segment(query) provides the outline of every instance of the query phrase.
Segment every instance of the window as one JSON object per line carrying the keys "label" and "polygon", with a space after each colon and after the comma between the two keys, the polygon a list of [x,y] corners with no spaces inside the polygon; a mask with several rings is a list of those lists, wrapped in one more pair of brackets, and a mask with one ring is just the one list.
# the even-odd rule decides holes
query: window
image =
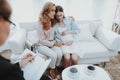
{"label": "window", "polygon": [[120,34],[120,3],[119,3],[116,8],[115,14],[112,27],[112,31],[116,32],[116,33]]}

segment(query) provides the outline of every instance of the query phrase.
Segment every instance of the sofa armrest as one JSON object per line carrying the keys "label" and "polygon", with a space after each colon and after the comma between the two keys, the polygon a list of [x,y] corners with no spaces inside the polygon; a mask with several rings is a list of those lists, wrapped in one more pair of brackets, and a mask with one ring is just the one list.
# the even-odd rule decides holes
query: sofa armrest
{"label": "sofa armrest", "polygon": [[27,39],[26,38],[25,44],[28,49],[32,50],[32,46],[34,45],[32,42]]}
{"label": "sofa armrest", "polygon": [[12,51],[12,52],[16,54],[21,53],[24,51],[25,43],[26,35],[26,31],[23,29],[18,29],[15,33],[15,34],[10,37],[8,41],[8,43],[10,47],[10,48]]}
{"label": "sofa armrest", "polygon": [[106,47],[111,50],[119,50],[120,48],[120,36],[117,34],[109,30],[104,29],[101,27],[99,27],[96,32],[95,37]]}
{"label": "sofa armrest", "polygon": [[46,59],[48,58],[48,57],[40,53],[39,54],[37,47],[40,46],[36,43],[33,44],[33,43],[28,40],[26,40],[26,47],[32,51],[36,53],[40,56]]}

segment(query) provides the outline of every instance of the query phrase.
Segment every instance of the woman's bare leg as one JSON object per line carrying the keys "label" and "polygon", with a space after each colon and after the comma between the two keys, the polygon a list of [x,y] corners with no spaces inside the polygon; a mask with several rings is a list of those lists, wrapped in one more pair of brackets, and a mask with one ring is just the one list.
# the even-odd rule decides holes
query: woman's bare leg
{"label": "woman's bare leg", "polygon": [[50,75],[52,79],[56,79],[57,76],[56,73],[55,69],[50,69]]}
{"label": "woman's bare leg", "polygon": [[64,53],[64,66],[65,68],[70,66],[70,54],[66,53],[65,55]]}
{"label": "woman's bare leg", "polygon": [[73,54],[71,55],[72,65],[74,65],[78,64],[79,57],[77,56],[79,55]]}

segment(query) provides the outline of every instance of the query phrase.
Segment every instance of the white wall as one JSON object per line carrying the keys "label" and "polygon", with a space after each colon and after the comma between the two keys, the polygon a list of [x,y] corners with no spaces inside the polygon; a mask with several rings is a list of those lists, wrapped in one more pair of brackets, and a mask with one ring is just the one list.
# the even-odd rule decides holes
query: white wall
{"label": "white wall", "polygon": [[25,22],[34,21],[35,19],[34,15],[35,17],[34,10],[32,0],[10,0],[11,6],[12,4],[13,12],[13,19],[14,19],[18,22]]}
{"label": "white wall", "polygon": [[96,18],[101,18],[103,21],[104,25],[107,29],[111,29],[112,27],[113,20],[115,13],[116,8],[118,1],[119,0],[93,0],[93,5],[92,3],[93,7],[92,10],[93,8],[93,17]]}
{"label": "white wall", "polygon": [[112,21],[114,16],[117,3],[118,0],[8,0],[10,1],[13,8],[13,18],[18,22],[28,22],[37,21],[39,17],[40,12],[45,2],[50,1],[54,2],[57,5],[62,5],[64,9],[65,15],[68,16],[74,16],[76,20],[84,20],[100,18],[102,19],[105,25],[105,27],[110,29],[112,24]]}

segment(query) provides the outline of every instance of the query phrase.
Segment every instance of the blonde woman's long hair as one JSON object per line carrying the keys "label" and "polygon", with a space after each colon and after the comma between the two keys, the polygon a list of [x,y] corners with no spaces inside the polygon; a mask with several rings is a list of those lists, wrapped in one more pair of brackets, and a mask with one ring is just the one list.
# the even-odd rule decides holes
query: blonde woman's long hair
{"label": "blonde woman's long hair", "polygon": [[50,12],[55,5],[55,4],[51,2],[48,2],[44,5],[39,18],[39,22],[43,25],[43,29],[46,29],[46,25],[48,25],[51,21],[51,26],[52,28],[55,24],[54,18],[53,20],[48,17],[49,12]]}

